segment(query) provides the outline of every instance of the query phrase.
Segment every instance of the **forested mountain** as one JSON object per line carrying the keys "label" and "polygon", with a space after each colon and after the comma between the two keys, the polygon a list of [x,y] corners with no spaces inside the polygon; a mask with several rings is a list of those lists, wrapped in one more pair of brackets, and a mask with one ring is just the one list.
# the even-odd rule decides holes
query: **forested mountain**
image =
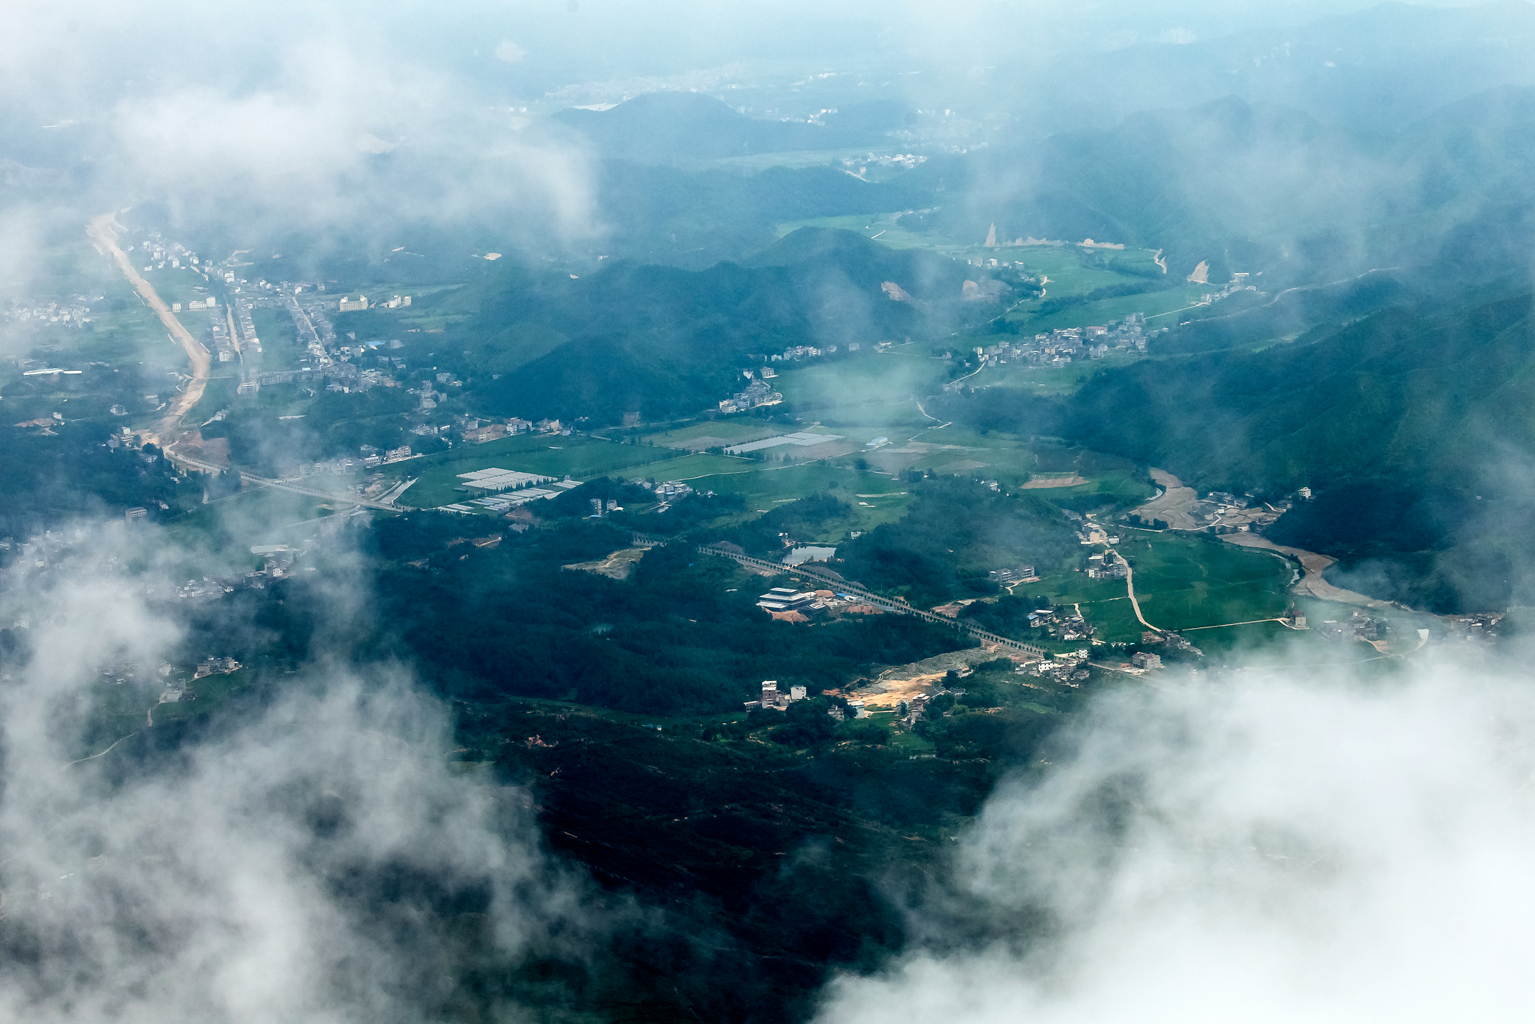
{"label": "forested mountain", "polygon": [[[751,360],[798,345],[836,346],[950,332],[963,321],[996,315],[996,303],[966,301],[963,282],[983,275],[977,268],[920,250],[892,250],[850,232],[801,228],[745,265],[724,262],[699,272],[621,262],[585,278],[527,276],[510,271],[498,290],[488,290],[474,321],[454,335],[470,347],[471,358],[498,359],[505,372],[480,374],[471,393],[491,410],[529,416],[587,416],[599,423],[619,421],[630,410],[650,420],[692,414],[725,398]],[[881,289],[886,280],[899,285],[914,301],[897,301]],[[516,365],[519,348],[531,357]],[[1014,278],[1011,288],[1030,287]]]}

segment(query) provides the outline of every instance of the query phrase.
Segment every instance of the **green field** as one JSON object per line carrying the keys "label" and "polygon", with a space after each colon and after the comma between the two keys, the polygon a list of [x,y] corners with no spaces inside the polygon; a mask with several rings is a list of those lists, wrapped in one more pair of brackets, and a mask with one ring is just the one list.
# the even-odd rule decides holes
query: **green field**
{"label": "green field", "polygon": [[939,238],[931,234],[911,232],[896,225],[901,212],[811,218],[780,223],[776,226],[779,237],[783,237],[802,227],[830,228],[856,232],[894,248],[921,248],[960,258],[967,258],[972,251],[991,253],[980,246],[984,237],[967,244]]}
{"label": "green field", "polygon": [[1020,362],[986,366],[965,381],[966,385],[979,389],[1001,386],[1034,393],[1041,396],[1070,394],[1076,391],[1094,375],[1104,370],[1128,365],[1146,358],[1138,353],[1112,352],[1101,359],[1074,361],[1067,365],[1059,367],[1032,365]]}
{"label": "green field", "polygon": [[[1073,305],[1049,314],[1036,315],[1042,303],[1034,302],[1019,305],[1007,318],[1026,333],[1040,333],[1053,330],[1107,323],[1120,320],[1134,313],[1146,314],[1148,330],[1176,326],[1180,318],[1168,315],[1173,312],[1186,310],[1191,312],[1201,296],[1211,290],[1207,285],[1180,284],[1175,287],[1132,295],[1100,299]],[[1130,279],[1118,278],[1120,284]],[[1050,298],[1058,294],[1051,290]]]}
{"label": "green field", "polygon": [[771,424],[753,417],[741,417],[710,420],[688,426],[644,434],[639,438],[644,442],[667,447],[687,449],[692,442],[709,441],[704,447],[719,447],[711,442],[716,439],[729,444],[735,444],[788,432],[790,428],[782,424]]}
{"label": "green field", "polygon": [[[172,268],[168,266],[147,273],[142,270],[143,263],[136,268],[167,306],[182,302],[184,308],[175,314],[189,331],[198,337],[205,326],[206,310],[189,310],[184,306],[194,299],[201,300],[215,293],[213,287],[201,275],[188,268]],[[223,316],[222,298],[214,312]],[[130,259],[137,253],[128,255]]]}
{"label": "green field", "polygon": [[[160,320],[132,288],[111,259],[101,256],[85,241],[83,230],[79,239],[48,248],[38,263],[36,279],[27,283],[25,302],[42,302],[52,300],[73,304],[73,297],[81,293],[104,299],[91,307],[91,322],[82,329],[33,321],[8,325],[8,343],[15,352],[71,367],[88,360],[118,365],[142,362],[149,373],[188,369],[184,352],[170,340]],[[0,382],[21,370],[13,361],[0,368]],[[122,308],[109,309],[115,303]]]}
{"label": "green field", "polygon": [[917,350],[916,345],[902,345],[884,353],[858,353],[837,361],[810,365],[785,371],[773,383],[798,413],[816,418],[828,428],[870,427],[869,438],[901,426],[923,426],[933,422],[916,407],[925,396],[938,393],[947,379],[949,364]]}
{"label": "green field", "polygon": [[[1146,620],[1160,629],[1181,630],[1276,618],[1284,613],[1290,603],[1286,591],[1292,574],[1287,562],[1272,555],[1204,539],[1133,531],[1125,534],[1118,550],[1133,563],[1136,595]],[[1029,593],[1048,594],[1056,604],[1081,603],[1084,614],[1099,627],[1098,638],[1116,643],[1137,640],[1144,629],[1133,614],[1124,580],[1088,580],[1085,573],[1067,571],[1026,586]],[[1219,647],[1258,642],[1275,622],[1259,627],[1200,629],[1189,637],[1198,645],[1213,644]]]}
{"label": "green field", "polygon": [[[960,260],[995,259],[1001,267],[1011,265],[1044,282],[1044,298],[1021,303],[1007,311],[1006,318],[1028,334],[1105,323],[1139,312],[1151,317],[1163,316],[1165,322],[1153,320],[1151,326],[1177,326],[1168,313],[1192,306],[1211,287],[1178,280],[1173,288],[1162,288],[1168,281],[1149,249],[1086,249],[1077,244],[983,247],[983,238],[957,240],[906,230],[898,226],[899,212],[816,218],[779,223],[777,230],[780,238],[801,227],[833,228],[856,232],[893,248],[922,248]],[[1128,284],[1146,284],[1158,289],[1137,294],[1099,299],[1039,315],[1044,301],[1085,295],[1095,290]]]}
{"label": "green field", "polygon": [[741,495],[745,504],[743,518],[752,518],[783,503],[831,488],[830,493],[850,506],[848,515],[826,524],[823,535],[814,539],[830,543],[843,539],[849,530],[866,531],[882,523],[896,521],[905,514],[911,500],[903,485],[886,475],[823,463],[812,463],[771,468],[765,467],[753,472],[707,477],[691,481],[694,488]]}
{"label": "green field", "polygon": [[262,347],[262,369],[267,370],[296,369],[306,357],[306,349],[298,344],[296,332],[291,320],[286,314],[279,316],[276,309],[269,307],[257,307],[251,310],[252,322]]}
{"label": "green field", "polygon": [[401,501],[416,507],[436,507],[476,496],[456,489],[462,485],[459,474],[495,467],[563,478],[568,475],[582,481],[605,475],[620,475],[635,478],[652,476],[652,470],[636,471],[653,463],[680,463],[688,460],[674,458],[675,452],[667,448],[625,444],[578,435],[569,436],[524,434],[479,445],[458,447],[447,453],[385,467],[387,476],[397,479],[415,475],[418,479]]}

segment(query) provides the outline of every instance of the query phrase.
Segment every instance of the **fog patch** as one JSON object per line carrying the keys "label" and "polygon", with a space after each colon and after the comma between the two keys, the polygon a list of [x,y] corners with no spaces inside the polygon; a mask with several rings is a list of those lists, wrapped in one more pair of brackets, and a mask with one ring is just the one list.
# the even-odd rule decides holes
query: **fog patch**
{"label": "fog patch", "polygon": [[1031,779],[1001,786],[964,842],[954,867],[964,889],[996,915],[987,931],[1007,937],[964,953],[934,950],[915,954],[882,978],[844,979],[831,988],[822,1021],[884,1021],[1378,1020],[1515,1019],[1535,1010],[1535,998],[1522,982],[1522,957],[1535,940],[1535,791],[1531,791],[1535,696],[1520,678],[1434,665],[1408,678],[1366,684],[1335,678],[1239,675],[1130,691],[1102,699],[1080,727],[1074,752]]}
{"label": "fog patch", "polygon": [[38,1021],[374,1021],[462,1016],[466,975],[476,971],[507,972],[534,952],[579,956],[571,935],[586,934],[576,884],[541,854],[528,795],[451,761],[452,730],[444,705],[416,691],[402,672],[311,667],[289,675],[243,709],[184,727],[146,725],[103,751],[82,748],[103,666],[135,665],[153,671],[181,639],[181,629],[143,598],[144,577],[116,569],[112,556],[74,559],[47,572],[7,573],[0,604],[9,630],[0,695],[0,1019]]}

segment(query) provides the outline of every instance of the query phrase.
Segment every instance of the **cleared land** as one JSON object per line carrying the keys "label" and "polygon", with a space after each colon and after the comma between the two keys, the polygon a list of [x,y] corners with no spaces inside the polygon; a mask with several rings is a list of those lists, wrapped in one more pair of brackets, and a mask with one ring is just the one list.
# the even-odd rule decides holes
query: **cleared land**
{"label": "cleared land", "polygon": [[1195,490],[1184,485],[1179,479],[1163,470],[1153,468],[1149,472],[1153,480],[1164,489],[1163,493],[1135,509],[1134,513],[1147,520],[1159,519],[1169,524],[1170,528],[1180,530],[1192,530],[1200,528],[1189,515],[1199,497]]}
{"label": "cleared land", "polygon": [[848,694],[849,698],[863,700],[869,709],[893,710],[902,701],[909,701],[918,694],[932,691],[949,671],[963,672],[976,665],[993,661],[1006,655],[993,649],[975,648],[939,655],[916,663],[885,669],[876,679],[857,687],[856,691]]}
{"label": "cleared land", "polygon": [[171,402],[166,414],[154,429],[153,439],[163,444],[173,443],[178,435],[181,417],[200,401],[210,375],[211,357],[207,349],[190,334],[146,280],[140,276],[116,242],[118,233],[124,229],[116,223],[114,213],[95,217],[88,226],[88,234],[101,251],[111,254],[125,276],[155,312],[162,323],[185,351],[192,370],[192,378],[185,390]]}
{"label": "cleared land", "polygon": [[1251,549],[1267,550],[1293,556],[1300,560],[1304,569],[1304,577],[1295,584],[1294,593],[1329,601],[1373,607],[1389,604],[1355,592],[1334,586],[1323,579],[1323,572],[1337,560],[1332,557],[1295,548],[1278,545],[1261,536],[1249,533],[1227,534],[1222,539],[1231,544]]}

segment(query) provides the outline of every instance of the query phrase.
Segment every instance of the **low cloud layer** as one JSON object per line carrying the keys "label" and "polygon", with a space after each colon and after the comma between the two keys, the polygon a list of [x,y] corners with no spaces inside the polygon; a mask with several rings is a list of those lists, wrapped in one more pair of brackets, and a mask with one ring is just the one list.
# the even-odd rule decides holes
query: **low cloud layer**
{"label": "low cloud layer", "polygon": [[[10,111],[0,126],[0,155],[33,176],[71,172],[70,201],[93,211],[162,202],[181,228],[220,224],[244,236],[279,235],[300,228],[322,236],[361,235],[406,224],[481,228],[502,245],[568,246],[581,243],[600,231],[585,156],[572,145],[528,130],[528,117],[513,113],[522,89],[486,77],[470,44],[481,11],[441,24],[410,5],[320,12],[284,3],[255,14],[177,3],[169,5],[24,5],[13,14],[0,53],[0,86]],[[463,42],[443,50],[455,33],[472,32]]]}
{"label": "low cloud layer", "polygon": [[1239,677],[1135,691],[1104,700],[1083,725],[1075,753],[1047,769],[1037,784],[1014,783],[994,795],[955,863],[966,888],[997,911],[996,930],[1012,937],[982,950],[920,953],[881,978],[844,980],[832,988],[823,1022],[989,1021],[1374,1021],[1513,1020],[1535,1012],[1523,964],[1535,942],[1535,755],[1535,696],[1519,677],[1441,665],[1404,679],[1360,683],[1341,678]]}
{"label": "low cloud layer", "polygon": [[467,973],[510,970],[532,952],[571,954],[562,937],[584,931],[575,884],[540,853],[526,793],[452,770],[446,709],[386,672],[363,678],[317,666],[287,677],[279,692],[197,740],[165,722],[128,737],[108,755],[81,759],[87,725],[102,705],[101,669],[134,666],[158,686],[157,666],[180,638],[177,627],[144,603],[141,578],[82,566],[10,576],[3,598],[13,641],[0,690],[3,767],[0,789],[0,1020],[57,1021],[233,1022],[410,1020],[484,1012],[461,1005]]}

